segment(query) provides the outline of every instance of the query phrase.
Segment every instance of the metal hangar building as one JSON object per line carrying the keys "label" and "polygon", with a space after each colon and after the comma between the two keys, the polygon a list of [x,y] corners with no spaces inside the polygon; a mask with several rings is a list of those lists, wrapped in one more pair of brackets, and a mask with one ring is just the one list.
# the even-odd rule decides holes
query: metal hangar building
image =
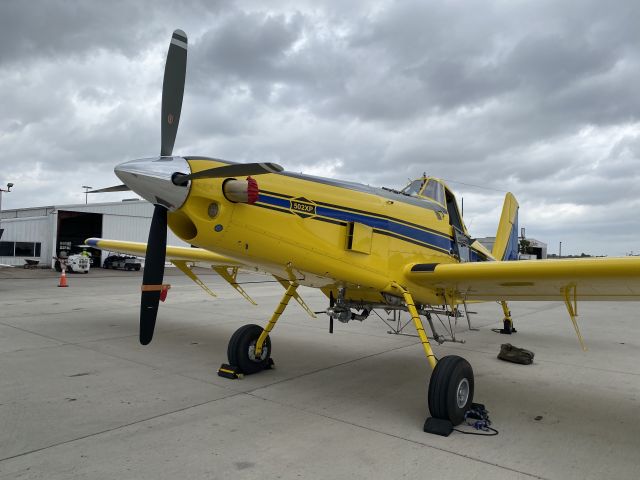
{"label": "metal hangar building", "polygon": [[[50,206],[5,210],[1,212],[0,228],[4,230],[0,243],[0,264],[23,266],[26,259],[38,260],[40,265],[53,266],[53,257],[63,250],[72,253],[80,252],[85,239],[89,237],[98,237],[121,240],[147,242],[154,206],[143,200],[134,199],[117,202],[113,202]],[[87,249],[92,253],[94,266],[101,264],[109,253],[95,249]],[[167,244],[179,246],[190,246],[177,237],[168,229]]]}

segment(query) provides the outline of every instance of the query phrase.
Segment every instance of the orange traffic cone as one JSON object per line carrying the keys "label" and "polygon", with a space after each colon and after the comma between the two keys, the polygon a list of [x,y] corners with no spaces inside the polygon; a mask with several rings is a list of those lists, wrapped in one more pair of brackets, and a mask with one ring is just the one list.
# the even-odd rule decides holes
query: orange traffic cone
{"label": "orange traffic cone", "polygon": [[66,274],[66,269],[63,268],[61,274],[59,283],[58,287],[68,287],[67,283]]}

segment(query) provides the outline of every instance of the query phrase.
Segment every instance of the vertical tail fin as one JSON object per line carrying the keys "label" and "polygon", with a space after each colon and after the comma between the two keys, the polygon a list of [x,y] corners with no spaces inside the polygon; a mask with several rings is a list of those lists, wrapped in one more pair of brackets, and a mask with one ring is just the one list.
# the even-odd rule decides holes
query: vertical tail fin
{"label": "vertical tail fin", "polygon": [[494,245],[492,250],[492,254],[496,260],[518,260],[518,213],[519,205],[513,194],[509,193],[506,194]]}

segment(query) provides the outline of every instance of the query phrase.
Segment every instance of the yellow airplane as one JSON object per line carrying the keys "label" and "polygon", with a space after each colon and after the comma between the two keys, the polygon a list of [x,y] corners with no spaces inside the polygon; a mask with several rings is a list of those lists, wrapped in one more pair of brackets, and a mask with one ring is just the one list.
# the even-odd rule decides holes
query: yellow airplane
{"label": "yellow airplane", "polygon": [[[640,257],[519,262],[517,258],[518,204],[512,193],[506,195],[494,246],[491,252],[471,238],[461,216],[454,194],[442,180],[423,175],[400,191],[283,171],[279,165],[268,163],[240,164],[213,158],[172,155],[181,110],[187,58],[187,36],[182,30],[175,30],[170,43],[163,82],[160,156],[121,163],[114,171],[124,184],[95,192],[132,190],[155,205],[147,244],[94,238],[85,240],[89,246],[122,253],[146,255],[141,297],[140,342],[146,345],[152,340],[159,302],[164,299],[170,286],[163,283],[164,264],[167,259],[204,289],[213,294],[188,266],[193,262],[207,262],[248,300],[253,301],[237,281],[238,270],[260,271],[274,276],[284,286],[285,293],[266,326],[246,325],[235,331],[228,344],[228,365],[221,367],[220,375],[254,374],[272,366],[269,336],[292,297],[313,315],[297,292],[299,285],[318,288],[328,297],[329,306],[326,312],[332,321],[364,320],[373,310],[408,312],[432,370],[427,400],[432,417],[460,425],[473,400],[474,378],[471,366],[465,359],[454,355],[436,358],[421,318],[428,320],[434,338],[441,342],[431,322],[431,313],[443,312],[451,317],[461,316],[461,305],[476,301],[500,301],[505,312],[503,333],[512,332],[512,321],[507,304],[509,300],[563,300],[583,347],[576,320],[578,300],[640,300]],[[182,240],[199,248],[166,246],[167,225]]]}

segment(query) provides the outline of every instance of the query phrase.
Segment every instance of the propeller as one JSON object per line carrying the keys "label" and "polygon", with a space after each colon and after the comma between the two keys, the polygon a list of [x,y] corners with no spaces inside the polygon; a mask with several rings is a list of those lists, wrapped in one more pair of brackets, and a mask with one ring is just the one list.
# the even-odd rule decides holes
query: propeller
{"label": "propeller", "polygon": [[283,171],[283,167],[274,163],[248,163],[246,164],[236,164],[212,168],[187,175],[183,174],[175,174],[172,180],[175,185],[184,185],[190,180],[206,178],[217,178],[243,176],[259,175],[269,173],[278,173]]}
{"label": "propeller", "polygon": [[[166,251],[167,225],[167,210],[165,206],[156,203],[154,210],[150,228],[146,254],[142,285],[140,319],[140,344],[147,345],[152,339],[156,321],[159,302],[164,289],[169,288],[162,284],[163,280]],[[181,30],[174,30],[170,43],[165,66],[162,95],[161,124],[161,156],[171,156],[177,132],[183,99],[186,70],[187,52],[187,35]]]}
{"label": "propeller", "polygon": [[108,187],[100,189],[88,191],[87,193],[104,193],[113,192],[128,191],[132,190],[126,185],[122,184],[116,186]]}
{"label": "propeller", "polygon": [[[142,284],[140,319],[140,343],[146,345],[152,341],[160,301],[164,299],[169,286],[163,284],[164,269],[166,254],[168,202],[162,202],[158,195],[153,195],[155,205],[149,233]],[[161,119],[161,157],[171,157],[178,129],[184,92],[187,58],[187,35],[181,30],[174,30],[168,50],[163,81]],[[249,164],[235,164],[212,168],[192,174],[174,173],[172,179],[174,185],[185,185],[192,179],[248,176],[280,172],[284,169],[279,165],[271,163],[251,163]],[[106,188],[99,191],[121,191],[127,189],[126,185]]]}
{"label": "propeller", "polygon": [[145,258],[145,264],[143,275],[140,316],[140,344],[145,345],[149,344],[153,336],[159,303],[163,288],[168,288],[162,285],[164,272],[167,231],[167,208],[156,204],[153,214]]}
{"label": "propeller", "polygon": [[174,30],[168,52],[165,67],[163,83],[161,118],[161,156],[171,156],[173,150],[179,122],[183,98],[186,72],[187,52],[187,35],[181,30]]}

